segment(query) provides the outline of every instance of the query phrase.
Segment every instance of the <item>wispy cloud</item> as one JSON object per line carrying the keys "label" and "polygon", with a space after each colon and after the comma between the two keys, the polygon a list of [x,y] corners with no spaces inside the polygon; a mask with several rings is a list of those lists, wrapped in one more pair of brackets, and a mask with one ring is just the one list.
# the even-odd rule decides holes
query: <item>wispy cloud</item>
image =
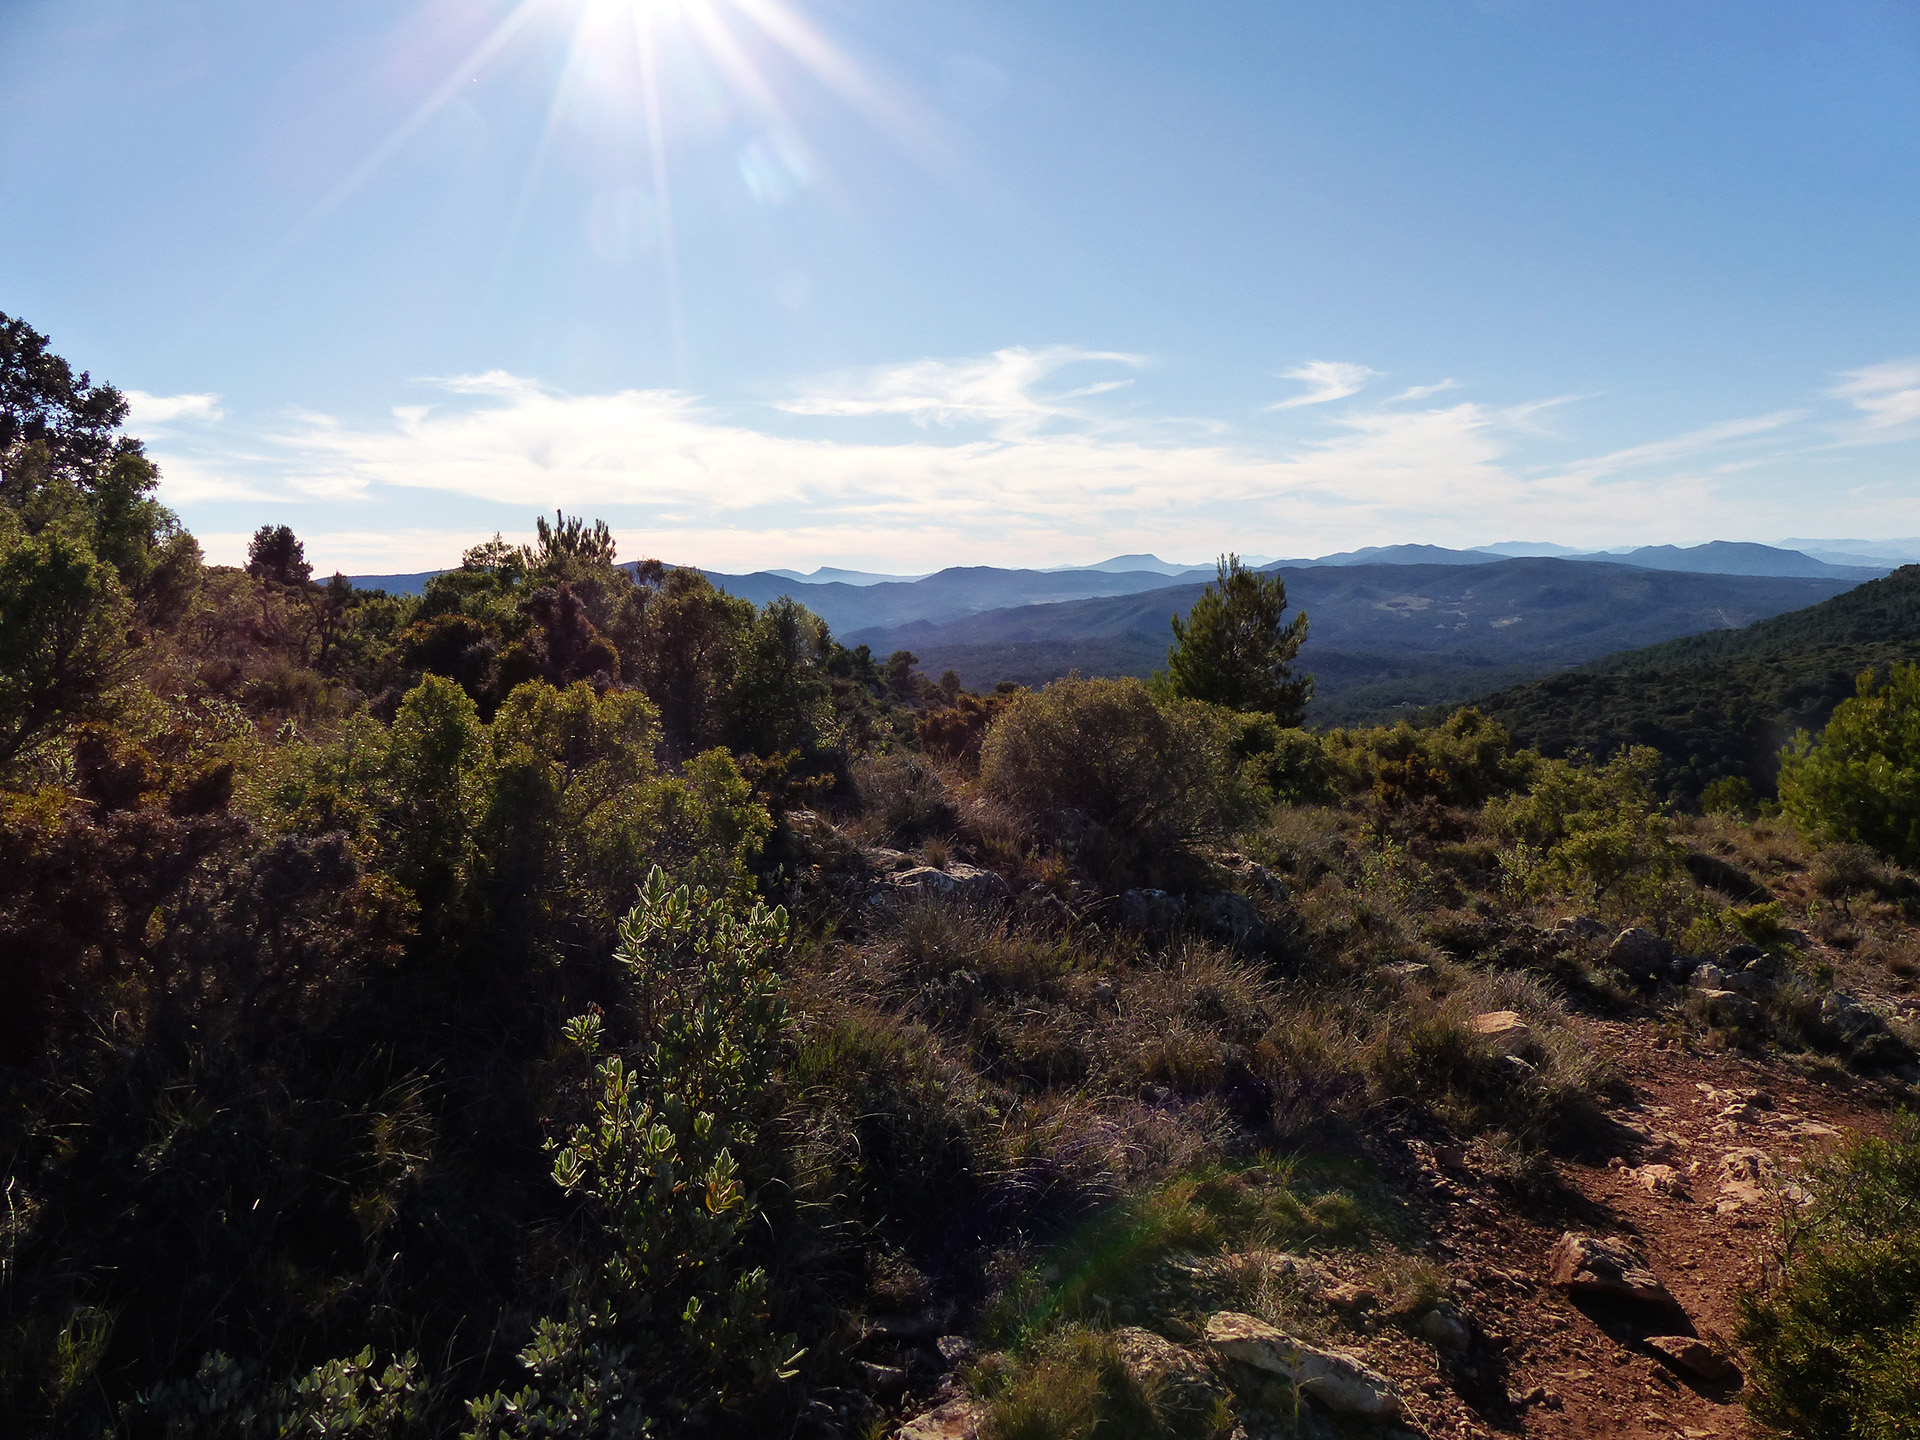
{"label": "wispy cloud", "polygon": [[1792,410],[1720,422],[1660,440],[1624,448],[1557,468],[1556,477],[1563,481],[1592,482],[1646,467],[1666,464],[1712,452],[1724,452],[1731,444],[1770,434],[1806,416],[1805,410]]}
{"label": "wispy cloud", "polygon": [[1831,392],[1835,397],[1848,401],[1859,411],[1870,430],[1883,431],[1901,426],[1920,418],[1920,360],[1904,360],[1879,364],[1844,373],[1839,384]]}
{"label": "wispy cloud", "polygon": [[1038,349],[1011,347],[982,358],[955,360],[923,360],[847,378],[781,402],[779,408],[791,414],[829,417],[902,416],[920,424],[974,421],[990,423],[1006,434],[1030,434],[1050,421],[1076,415],[1066,402],[1110,391],[1130,382],[1107,380],[1052,395],[1041,395],[1038,389],[1062,369],[1091,363],[1139,366],[1141,357],[1060,346]]}
{"label": "wispy cloud", "polygon": [[130,423],[137,427],[159,426],[182,420],[213,422],[223,418],[218,394],[182,394],[167,396],[155,395],[139,390],[123,391],[129,407]]}
{"label": "wispy cloud", "polygon": [[1267,406],[1271,412],[1327,403],[1349,397],[1359,392],[1378,372],[1364,365],[1348,362],[1315,360],[1295,368],[1281,372],[1283,378],[1299,380],[1308,386],[1306,393]]}

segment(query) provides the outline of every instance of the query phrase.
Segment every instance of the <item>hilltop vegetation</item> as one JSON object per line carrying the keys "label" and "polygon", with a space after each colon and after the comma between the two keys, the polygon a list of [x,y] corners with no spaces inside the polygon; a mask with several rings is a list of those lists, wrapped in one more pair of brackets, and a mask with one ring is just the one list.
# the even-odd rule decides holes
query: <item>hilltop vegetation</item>
{"label": "hilltop vegetation", "polygon": [[1669,786],[1677,797],[1694,802],[1715,780],[1745,780],[1757,795],[1772,794],[1780,751],[1800,729],[1819,731],[1838,704],[1853,694],[1862,672],[1889,673],[1894,665],[1920,660],[1920,567],[1910,566],[1816,605],[1733,630],[1705,632],[1606,657],[1578,670],[1516,686],[1476,701],[1524,742],[1552,756],[1583,753],[1602,759],[1630,746],[1651,746],[1667,761]]}
{"label": "hilltop vegetation", "polygon": [[[1426,728],[1299,730],[1301,632],[1284,587],[1224,565],[1160,682],[1081,680],[972,693],[900,650],[881,661],[790,600],[755,605],[653,561],[624,570],[605,527],[562,516],[480,547],[414,597],[317,582],[292,531],[263,526],[245,568],[209,566],[166,510],[118,394],[68,370],[23,324],[0,320],[0,963],[5,1213],[0,1230],[0,1412],[14,1433],[67,1436],[882,1436],[931,1406],[981,1440],[1516,1429],[1608,1413],[1619,1385],[1716,1434],[1737,1424],[1737,1395],[1653,1368],[1650,1318],[1598,1319],[1544,1264],[1561,1229],[1624,1228],[1615,1175],[1638,1197],[1675,1140],[1639,1125],[1676,1069],[1727,1083],[1764,1066],[1775,1092],[1682,1137],[1710,1164],[1786,1168],[1820,1132],[1767,1126],[1787,1105],[1871,1129],[1917,1078],[1912,1000],[1920,959],[1911,859],[1815,796],[1808,824],[1672,811],[1651,751],[1591,763],[1538,755],[1475,710]],[[1815,1172],[1834,1222],[1745,1311],[1761,1419],[1788,1432],[1900,1412],[1909,1343],[1823,1304],[1825,1276],[1842,1276],[1890,1313],[1911,1290],[1912,1247],[1861,1248],[1909,1184],[1911,1145],[1897,1136]],[[1706,1340],[1735,1317],[1726,1273],[1657,1262]],[[1844,771],[1904,690],[1808,752],[1810,773]],[[1844,1352],[1859,1404],[1839,1415],[1803,1379]],[[1712,1168],[1675,1226],[1719,1224]]]}

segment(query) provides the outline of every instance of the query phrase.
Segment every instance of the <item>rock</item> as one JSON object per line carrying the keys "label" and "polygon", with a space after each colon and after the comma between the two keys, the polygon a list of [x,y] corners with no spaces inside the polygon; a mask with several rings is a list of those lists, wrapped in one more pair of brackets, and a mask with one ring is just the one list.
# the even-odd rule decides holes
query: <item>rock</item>
{"label": "rock", "polygon": [[1759,946],[1748,943],[1740,943],[1730,947],[1725,954],[1724,959],[1729,969],[1744,969],[1757,962],[1765,961],[1768,957],[1766,951]]}
{"label": "rock", "polygon": [[1772,978],[1763,971],[1751,968],[1725,977],[1722,988],[1726,991],[1745,996],[1751,999],[1758,999],[1771,993],[1775,987]]}
{"label": "rock", "polygon": [[1724,1025],[1749,1025],[1757,1017],[1757,1008],[1750,997],[1722,988],[1702,988],[1695,993],[1709,1023]]}
{"label": "rock", "polygon": [[896,1340],[919,1340],[938,1334],[943,1325],[951,1318],[951,1306],[944,1313],[931,1310],[914,1313],[873,1315],[867,1318],[868,1333]]}
{"label": "rock", "polygon": [[1004,900],[1010,892],[1006,881],[993,872],[954,862],[944,870],[929,866],[916,867],[891,875],[890,882],[896,892],[901,894],[934,896],[977,902]]}
{"label": "rock", "polygon": [[874,847],[861,850],[859,856],[862,866],[871,873],[884,874],[905,870],[913,867],[914,860],[903,851],[885,847]]}
{"label": "rock", "polygon": [[1702,963],[1693,970],[1689,979],[1690,988],[1701,990],[1719,990],[1724,989],[1725,973],[1719,966],[1712,963]]}
{"label": "rock", "polygon": [[1469,1023],[1472,1031],[1498,1053],[1514,1056],[1531,1040],[1531,1031],[1516,1011],[1505,1010],[1478,1014]]}
{"label": "rock", "polygon": [[1338,1413],[1379,1420],[1393,1420],[1402,1413],[1402,1403],[1391,1382],[1356,1357],[1344,1352],[1312,1348],[1253,1316],[1223,1311],[1209,1317],[1204,1331],[1209,1346],[1222,1358],[1289,1382],[1301,1394]]}
{"label": "rock", "polygon": [[1571,1294],[1619,1299],[1677,1310],[1676,1302],[1639,1251],[1624,1240],[1586,1236],[1567,1231],[1561,1238],[1549,1259],[1551,1283]]}
{"label": "rock", "polygon": [[1638,1181],[1649,1194],[1668,1198],[1685,1194],[1685,1180],[1681,1172],[1671,1165],[1662,1163],[1652,1163],[1640,1166],[1632,1172]]}
{"label": "rock", "polygon": [[1693,1336],[1669,1335],[1648,1337],[1646,1344],[1673,1365],[1707,1381],[1714,1382],[1730,1379],[1740,1373],[1732,1361],[1705,1341]]}
{"label": "rock", "polygon": [[1853,1044],[1886,1028],[1884,1019],[1852,996],[1840,991],[1835,991],[1823,998],[1820,1007],[1820,1021],[1829,1032],[1845,1043]]}
{"label": "rock", "polygon": [[905,1422],[896,1433],[896,1440],[978,1440],[987,1416],[986,1407],[970,1397],[958,1397]]}
{"label": "rock", "polygon": [[1634,927],[1621,932],[1610,945],[1607,954],[1608,962],[1631,978],[1638,980],[1654,980],[1664,976],[1673,949],[1664,939],[1644,928]]}
{"label": "rock", "polygon": [[1743,1147],[1726,1152],[1722,1157],[1721,1166],[1723,1179],[1715,1209],[1719,1213],[1731,1213],[1764,1205],[1769,1199],[1776,1168],[1772,1157],[1762,1150],[1750,1147]]}
{"label": "rock", "polygon": [[1412,1333],[1434,1345],[1438,1349],[1455,1353],[1465,1352],[1471,1345],[1471,1330],[1464,1320],[1448,1306],[1437,1306],[1422,1314],[1412,1327]]}
{"label": "rock", "polygon": [[1377,1293],[1368,1287],[1348,1282],[1334,1281],[1324,1285],[1318,1294],[1321,1301],[1333,1308],[1345,1311],[1359,1312],[1377,1306],[1379,1299]]}
{"label": "rock", "polygon": [[1135,1327],[1125,1327],[1113,1332],[1111,1338],[1131,1378],[1162,1419],[1208,1416],[1215,1411],[1226,1395],[1201,1357],[1151,1331]]}
{"label": "rock", "polygon": [[1550,933],[1580,940],[1596,940],[1609,934],[1608,927],[1596,918],[1588,916],[1567,916],[1557,920]]}
{"label": "rock", "polygon": [[1239,947],[1257,949],[1264,945],[1267,937],[1267,928],[1256,907],[1244,896],[1231,892],[1213,892],[1196,897],[1190,911],[1191,921],[1201,932],[1216,940]]}
{"label": "rock", "polygon": [[956,1335],[942,1335],[935,1341],[936,1348],[943,1362],[951,1367],[957,1367],[967,1363],[974,1357],[975,1348],[972,1342],[964,1336]]}
{"label": "rock", "polygon": [[879,1394],[894,1394],[904,1390],[907,1384],[907,1373],[904,1368],[860,1360],[857,1365],[870,1389]]}
{"label": "rock", "polygon": [[1157,889],[1134,889],[1121,893],[1119,906],[1122,923],[1129,928],[1149,933],[1161,933],[1173,929],[1183,918],[1185,907],[1183,899]]}

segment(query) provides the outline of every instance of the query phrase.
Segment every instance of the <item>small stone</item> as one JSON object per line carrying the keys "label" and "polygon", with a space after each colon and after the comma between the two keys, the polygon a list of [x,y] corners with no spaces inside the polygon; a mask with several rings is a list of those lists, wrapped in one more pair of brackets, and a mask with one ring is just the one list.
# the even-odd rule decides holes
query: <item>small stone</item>
{"label": "small stone", "polygon": [[1690,987],[1697,990],[1719,990],[1724,988],[1725,973],[1718,965],[1710,963],[1702,963],[1693,970],[1689,979]]}
{"label": "small stone", "polygon": [[958,1335],[942,1335],[935,1341],[936,1348],[943,1362],[950,1367],[958,1367],[970,1361],[975,1353],[975,1346],[968,1338]]}
{"label": "small stone", "polygon": [[1476,1015],[1470,1023],[1471,1030],[1498,1053],[1514,1055],[1527,1044],[1531,1037],[1530,1029],[1516,1011],[1503,1010]]}
{"label": "small stone", "polygon": [[970,1397],[963,1396],[948,1401],[934,1409],[906,1421],[896,1433],[896,1440],[978,1440],[987,1417],[986,1407]]}
{"label": "small stone", "polygon": [[1622,1240],[1580,1235],[1567,1231],[1556,1245],[1549,1262],[1551,1283],[1571,1294],[1623,1299],[1647,1305],[1678,1309],[1676,1302],[1637,1249]]}
{"label": "small stone", "polygon": [[1552,933],[1580,940],[1591,940],[1600,938],[1609,933],[1606,925],[1596,918],[1589,916],[1566,916],[1558,920],[1553,927]]}
{"label": "small stone", "polygon": [[1471,1330],[1462,1318],[1449,1307],[1437,1306],[1421,1316],[1413,1327],[1413,1333],[1441,1350],[1457,1353],[1466,1351],[1471,1345]]}
{"label": "small stone", "polygon": [[1645,1344],[1676,1366],[1702,1379],[1712,1382],[1727,1380],[1740,1373],[1732,1361],[1708,1343],[1694,1336],[1668,1335],[1649,1337]]}
{"label": "small stone", "polygon": [[1684,1193],[1684,1178],[1679,1171],[1669,1164],[1654,1163],[1640,1166],[1632,1172],[1643,1188],[1650,1194],[1662,1197],[1671,1197]]}
{"label": "small stone", "polygon": [[1361,1311],[1377,1305],[1378,1297],[1374,1291],[1363,1286],[1347,1282],[1335,1281],[1322,1287],[1319,1298],[1331,1307],[1342,1310]]}

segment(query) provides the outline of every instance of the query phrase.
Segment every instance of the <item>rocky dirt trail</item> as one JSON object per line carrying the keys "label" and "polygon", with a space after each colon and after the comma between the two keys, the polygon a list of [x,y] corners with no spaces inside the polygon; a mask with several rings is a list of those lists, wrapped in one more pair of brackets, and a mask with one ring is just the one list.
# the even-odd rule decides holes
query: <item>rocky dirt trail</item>
{"label": "rocky dirt trail", "polygon": [[[1832,1071],[1813,1079],[1788,1065],[1700,1049],[1664,1034],[1656,1021],[1590,1022],[1595,1041],[1616,1061],[1632,1094],[1608,1113],[1614,1129],[1588,1155],[1556,1164],[1568,1199],[1536,1210],[1499,1199],[1456,1153],[1423,1157],[1423,1208],[1441,1247],[1459,1302],[1478,1332],[1472,1351],[1452,1362],[1430,1348],[1397,1345],[1383,1364],[1400,1384],[1415,1426],[1433,1435],[1680,1436],[1693,1440],[1747,1434],[1738,1373],[1709,1378],[1733,1333],[1737,1293],[1759,1280],[1782,1204],[1792,1204],[1802,1163],[1852,1129],[1878,1130],[1885,1124],[1887,1092]],[[1646,1263],[1637,1299],[1572,1293],[1554,1280],[1551,1257],[1567,1233],[1624,1244]],[[1686,1362],[1663,1356],[1648,1340],[1671,1335],[1699,1337]]]}

